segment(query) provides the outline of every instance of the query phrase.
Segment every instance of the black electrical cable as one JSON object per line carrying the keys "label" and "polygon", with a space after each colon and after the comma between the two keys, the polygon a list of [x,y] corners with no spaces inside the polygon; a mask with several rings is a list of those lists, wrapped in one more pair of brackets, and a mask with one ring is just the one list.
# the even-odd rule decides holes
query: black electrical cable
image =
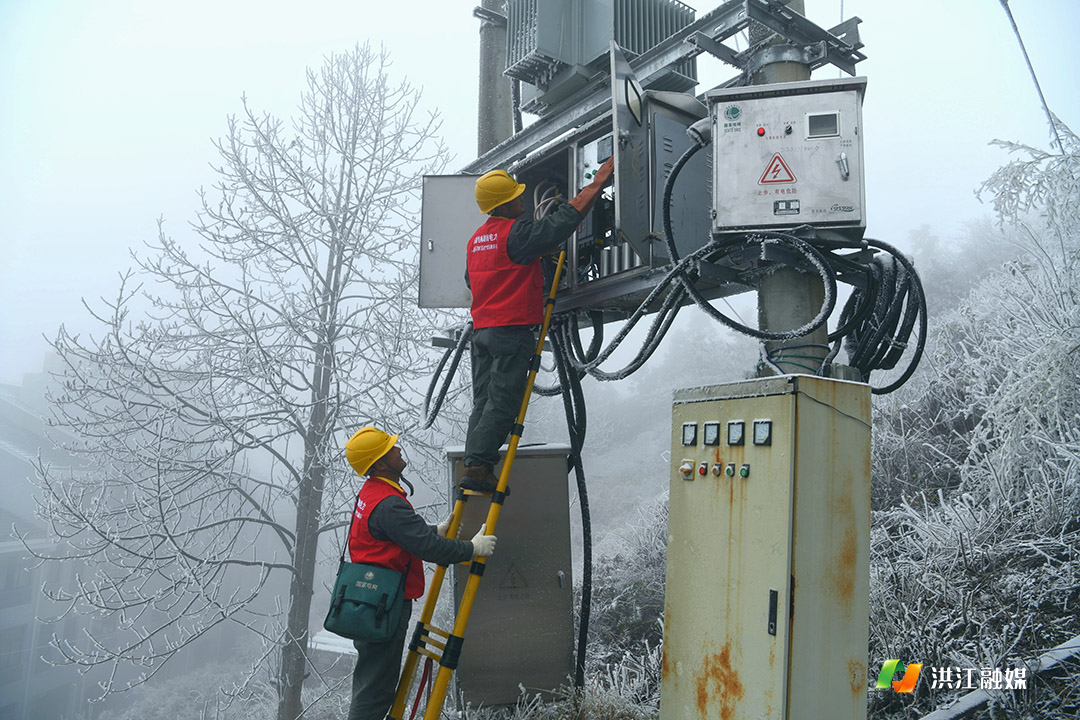
{"label": "black electrical cable", "polygon": [[763,252],[766,244],[773,242],[784,245],[802,255],[818,272],[825,286],[825,297],[817,316],[798,328],[779,332],[761,330],[752,328],[725,315],[714,307],[698,290],[692,278],[681,274],[679,279],[689,295],[706,314],[732,329],[760,340],[782,341],[808,335],[826,323],[835,306],[837,290],[835,278],[821,252],[805,241],[790,234],[775,232],[758,232],[743,241],[755,245],[759,239]]}
{"label": "black electrical cable", "polygon": [[[863,245],[885,250],[894,261],[876,259],[865,272],[866,288],[864,292],[855,292],[841,313],[840,326],[827,340],[836,342],[816,371],[819,375],[830,367],[840,348],[840,339],[847,336],[850,362],[868,379],[872,370],[893,369],[902,357],[915,322],[919,322],[919,335],[912,359],[898,380],[880,388],[871,388],[876,395],[894,391],[909,378],[921,358],[925,346],[926,326],[925,298],[918,275],[911,263],[892,247],[879,241],[866,240]],[[749,237],[776,240],[796,250],[816,268],[826,285],[826,297],[818,316],[804,326],[773,337],[736,322],[714,308],[697,290],[694,275],[681,273],[679,279],[687,293],[705,313],[733,329],[761,340],[785,340],[806,335],[824,324],[835,306],[835,270],[818,249],[793,235],[768,232]],[[673,263],[679,259],[671,224],[671,198],[675,182],[684,166],[705,144],[696,143],[679,158],[665,182],[662,203],[662,212],[666,244]],[[778,370],[770,353],[762,359]],[[832,258],[837,262],[845,262],[840,258]]]}
{"label": "black electrical cable", "polygon": [[663,224],[668,251],[672,264],[676,263],[680,258],[674,242],[674,238],[671,223],[670,211],[671,199],[675,181],[683,168],[687,163],[704,145],[696,143],[690,148],[684,152],[676,162],[665,181],[662,203]]}
{"label": "black electrical cable", "polygon": [[577,356],[584,362],[589,362],[596,358],[603,343],[604,332],[603,313],[598,311],[591,311],[589,315],[592,327],[592,336],[588,350],[583,352],[580,337],[578,317],[575,313],[570,316],[570,320],[573,327],[573,349]]}
{"label": "black electrical cable", "polygon": [[924,351],[927,331],[927,310],[921,281],[911,262],[892,245],[867,238],[864,242],[867,247],[885,251],[865,267],[865,288],[856,288],[841,313],[840,328],[829,337],[836,342],[826,361],[831,361],[843,340],[850,364],[861,372],[868,381],[873,371],[894,369],[908,348],[911,335],[918,322],[918,333],[910,360],[898,379],[882,387],[872,387],[873,394],[886,394],[895,390],[910,378]]}
{"label": "black electrical cable", "polygon": [[864,275],[864,287],[856,289],[849,298],[841,312],[837,328],[827,336],[829,342],[838,342],[850,334],[853,329],[863,322],[872,309],[876,297],[879,291],[879,285],[875,275],[864,266],[860,266],[860,270]]}
{"label": "black electrical cable", "polygon": [[[699,249],[673,266],[634,311],[617,334],[603,351],[598,353],[593,359],[586,361],[570,357],[579,376],[587,372],[602,380],[622,379],[637,369],[654,350],[674,319],[674,314],[664,318],[664,312],[670,309],[670,313],[677,313],[683,302],[681,295],[670,296],[684,291],[678,287],[672,288],[672,293],[665,299],[660,315],[655,321],[637,357],[624,369],[614,373],[606,373],[595,369],[601,364],[618,348],[629,333],[646,314],[656,298],[673,284],[678,275],[705,255],[715,250],[712,246],[706,246]],[[534,386],[534,392],[544,396],[554,396],[560,392],[561,385],[550,387]],[[561,322],[561,317],[554,320]]]}
{"label": "black electrical cable", "polygon": [[[690,297],[707,315],[736,331],[761,340],[783,341],[809,334],[826,323],[835,306],[836,290],[836,279],[826,260],[816,248],[793,235],[776,232],[758,232],[748,238],[737,237],[722,244],[720,249],[729,248],[728,253],[739,242],[753,242],[754,238],[760,238],[763,251],[765,243],[772,241],[786,245],[800,254],[812,265],[821,277],[826,289],[824,301],[817,315],[803,326],[782,332],[765,331],[752,328],[727,316],[712,306],[697,289],[695,278],[684,273],[679,275],[679,280]],[[666,245],[673,264],[680,260],[675,242],[671,222],[671,199],[675,183],[682,170],[692,157],[706,145],[695,143],[677,160],[665,182],[662,201],[662,213]],[[709,260],[715,261],[718,257],[713,257]]]}
{"label": "black electrical cable", "polygon": [[[455,347],[447,349],[440,360],[433,375],[424,399],[424,409],[425,421],[422,428],[427,429],[433,424],[449,391],[450,384],[455,375],[463,353],[471,338],[473,330],[472,322],[468,322],[461,330],[461,334]],[[454,357],[452,362],[433,408],[430,403],[439,378],[450,356]]]}
{"label": "black electrical cable", "polygon": [[576,370],[585,372],[600,381],[610,381],[624,379],[644,365],[657,349],[670,328],[682,305],[683,293],[678,288],[669,293],[658,312],[636,356],[623,368],[614,372],[601,371],[595,364],[595,358],[591,361],[581,358],[570,358]]}
{"label": "black electrical cable", "polygon": [[581,511],[583,535],[583,564],[582,593],[579,617],[579,628],[576,654],[575,687],[580,688],[584,686],[585,663],[587,650],[588,632],[591,614],[592,576],[592,540],[591,521],[586,480],[581,458],[581,453],[587,430],[586,406],[579,376],[570,363],[568,346],[563,336],[553,335],[550,342],[556,359],[556,367],[559,378],[571,447],[570,465],[574,468]]}
{"label": "black electrical cable", "polygon": [[873,368],[883,339],[895,329],[896,316],[898,312],[897,294],[898,286],[898,267],[895,259],[887,256],[876,256],[869,267],[879,287],[879,292],[873,299],[873,309],[871,313],[871,322],[861,328],[855,328],[850,336],[852,340],[852,348],[849,352],[849,356],[857,367]]}
{"label": "black electrical cable", "polygon": [[911,262],[895,248],[881,241],[868,239],[863,241],[866,247],[885,251],[888,255],[875,257],[874,261],[862,268],[866,285],[855,290],[841,314],[840,326],[829,338],[836,341],[831,357],[836,354],[842,338],[848,351],[850,365],[860,370],[868,381],[872,371],[893,369],[901,359],[908,345],[915,323],[919,322],[919,333],[913,353],[905,371],[898,380],[879,388],[871,388],[875,394],[885,394],[898,388],[908,379],[920,360],[925,347],[926,333],[926,305],[920,278]]}

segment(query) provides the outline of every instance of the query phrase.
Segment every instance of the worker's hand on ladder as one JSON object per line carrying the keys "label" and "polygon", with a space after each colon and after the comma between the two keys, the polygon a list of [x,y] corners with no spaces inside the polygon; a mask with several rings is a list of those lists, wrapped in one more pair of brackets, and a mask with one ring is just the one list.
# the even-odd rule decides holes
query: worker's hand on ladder
{"label": "worker's hand on ladder", "polygon": [[481,525],[479,530],[472,540],[473,548],[473,557],[488,556],[492,555],[495,549],[497,537],[493,535],[485,535],[486,523]]}
{"label": "worker's hand on ladder", "polygon": [[442,522],[437,525],[437,534],[442,537],[446,537],[452,520],[454,516],[451,514]]}

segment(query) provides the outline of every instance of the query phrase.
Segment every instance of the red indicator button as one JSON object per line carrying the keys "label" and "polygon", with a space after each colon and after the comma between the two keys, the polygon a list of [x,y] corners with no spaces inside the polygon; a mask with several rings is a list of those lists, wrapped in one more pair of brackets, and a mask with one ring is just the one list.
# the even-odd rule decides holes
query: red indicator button
{"label": "red indicator button", "polygon": [[757,134],[760,138],[760,136],[764,136],[766,131],[763,127],[759,127],[757,130]]}
{"label": "red indicator button", "polygon": [[707,463],[701,463],[698,469],[698,473],[703,476],[707,474],[708,470]]}

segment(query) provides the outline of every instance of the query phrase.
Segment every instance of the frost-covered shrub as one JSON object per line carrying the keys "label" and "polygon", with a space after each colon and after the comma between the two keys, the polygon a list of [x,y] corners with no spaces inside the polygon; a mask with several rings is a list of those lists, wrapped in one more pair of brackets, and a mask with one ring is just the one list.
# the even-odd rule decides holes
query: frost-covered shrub
{"label": "frost-covered shrub", "polygon": [[665,493],[638,510],[636,519],[627,525],[623,550],[612,556],[598,558],[594,563],[592,600],[587,667],[590,675],[605,671],[609,666],[625,664],[627,656],[636,657],[660,646],[662,640],[667,524],[667,497]]}
{"label": "frost-covered shrub", "polygon": [[[1021,146],[1007,146],[1027,156],[1004,167],[986,184],[1019,254],[976,285],[965,303],[934,325],[924,367],[910,385],[876,403],[875,410],[875,501],[872,521],[870,666],[889,658],[963,668],[1030,667],[1039,654],[1077,634],[1075,611],[1080,594],[1080,282],[1080,141],[1061,125],[1066,153],[1057,156]],[[921,681],[913,698],[890,693],[872,694],[873,717],[909,716],[942,703],[952,696]],[[1062,717],[1053,704],[1064,701],[1057,690],[1039,695],[1043,683],[1028,683],[1035,690],[1007,700],[1018,717]]]}

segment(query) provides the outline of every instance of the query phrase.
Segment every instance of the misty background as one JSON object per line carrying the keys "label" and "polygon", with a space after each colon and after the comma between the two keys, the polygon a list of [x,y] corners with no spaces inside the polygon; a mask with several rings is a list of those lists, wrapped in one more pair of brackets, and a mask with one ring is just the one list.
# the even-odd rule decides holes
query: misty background
{"label": "misty background", "polygon": [[[130,266],[129,249],[156,235],[158,217],[165,218],[167,230],[182,239],[198,205],[196,190],[213,183],[211,140],[224,134],[226,117],[239,112],[242,94],[256,107],[287,118],[295,108],[307,67],[319,67],[324,56],[369,40],[390,50],[395,76],[423,88],[423,106],[442,115],[442,135],[451,154],[450,172],[476,157],[478,21],[470,15],[474,4],[431,0],[399,4],[316,0],[305,5],[241,1],[172,3],[23,1],[0,2],[0,159],[0,217],[4,218],[0,293],[0,382],[18,384],[25,372],[40,372],[47,343],[62,323],[74,334],[93,327],[80,301],[115,294],[118,273]],[[826,29],[857,15],[867,58],[857,70],[869,80],[864,110],[868,233],[907,250],[911,232],[926,224],[947,245],[964,233],[968,223],[990,213],[973,195],[980,182],[1009,158],[987,143],[1000,138],[1046,148],[1049,128],[1013,33],[998,0],[883,2],[876,0],[806,0],[807,17]],[[1080,51],[1074,36],[1080,9],[1072,0],[1015,0],[1010,4],[1050,106],[1067,122],[1080,114],[1080,101],[1075,90]],[[721,62],[704,55],[699,61],[700,91],[731,75]],[[719,3],[689,2],[700,14]],[[822,68],[814,77],[837,75],[835,68]]]}

